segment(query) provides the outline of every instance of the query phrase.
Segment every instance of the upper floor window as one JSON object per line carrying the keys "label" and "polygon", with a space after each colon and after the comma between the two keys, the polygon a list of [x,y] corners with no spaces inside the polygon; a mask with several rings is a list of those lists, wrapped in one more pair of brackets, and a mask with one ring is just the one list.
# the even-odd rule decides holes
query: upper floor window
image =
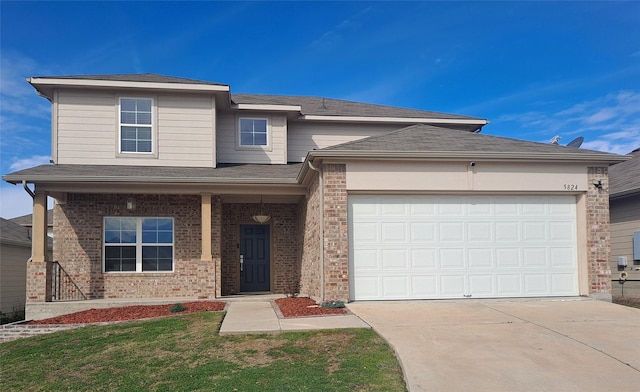
{"label": "upper floor window", "polygon": [[129,98],[120,98],[120,153],[153,153],[153,118],[152,113],[153,99]]}
{"label": "upper floor window", "polygon": [[268,146],[268,137],[267,132],[268,126],[267,119],[261,118],[239,118],[239,145],[243,147],[246,146]]}

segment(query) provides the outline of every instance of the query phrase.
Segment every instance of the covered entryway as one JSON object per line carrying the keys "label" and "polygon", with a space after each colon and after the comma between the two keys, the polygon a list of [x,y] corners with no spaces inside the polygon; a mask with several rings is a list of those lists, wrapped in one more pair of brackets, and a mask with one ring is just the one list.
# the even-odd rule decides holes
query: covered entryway
{"label": "covered entryway", "polygon": [[270,291],[270,253],[269,226],[265,225],[241,225],[240,244],[241,259],[240,276],[240,291],[245,292]]}
{"label": "covered entryway", "polygon": [[350,297],[354,300],[418,299],[562,296],[578,295],[576,201],[574,196],[394,195],[349,195]]}

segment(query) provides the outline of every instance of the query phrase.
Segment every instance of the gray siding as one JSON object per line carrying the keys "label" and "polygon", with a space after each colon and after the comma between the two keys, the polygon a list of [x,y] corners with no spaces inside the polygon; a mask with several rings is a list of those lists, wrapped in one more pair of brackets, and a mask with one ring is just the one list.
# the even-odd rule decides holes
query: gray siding
{"label": "gray siding", "polygon": [[0,245],[0,311],[5,314],[13,312],[14,310],[23,310],[25,305],[26,297],[26,269],[27,261],[31,256],[31,250],[30,246],[21,246],[4,243]]}
{"label": "gray siding", "polygon": [[640,271],[635,271],[634,267],[640,267],[640,261],[636,261],[634,266],[633,253],[633,232],[640,232],[640,196],[619,199],[610,201],[610,205],[611,223],[610,227],[611,233],[611,261],[612,279],[615,280],[619,277],[617,262],[618,256],[627,256],[628,262],[628,267],[626,270],[629,274],[628,279],[640,279]]}
{"label": "gray siding", "polygon": [[[138,93],[67,90],[58,91],[57,110],[57,130],[53,148],[56,149],[57,163],[64,164],[146,165],[210,167],[214,165],[215,102],[210,95],[157,95]],[[156,106],[155,121],[155,146],[157,154],[152,155],[118,156],[118,98],[127,96],[153,98]]]}
{"label": "gray siding", "polygon": [[381,134],[404,127],[403,126],[390,124],[359,124],[315,123],[311,123],[289,122],[288,133],[288,145],[287,158],[288,162],[303,162],[309,150],[319,149],[335,145],[358,140],[368,137]]}

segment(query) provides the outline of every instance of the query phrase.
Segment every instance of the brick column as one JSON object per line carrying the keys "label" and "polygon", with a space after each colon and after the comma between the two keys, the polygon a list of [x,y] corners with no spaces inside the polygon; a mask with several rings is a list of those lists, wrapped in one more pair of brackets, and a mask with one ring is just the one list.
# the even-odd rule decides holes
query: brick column
{"label": "brick column", "polygon": [[[589,296],[602,300],[611,301],[611,271],[609,262],[610,256],[610,231],[608,167],[588,167],[588,189],[586,199],[587,244],[588,248],[587,260],[588,264]],[[593,185],[599,181],[603,185],[599,188]]]}
{"label": "brick column", "polygon": [[349,297],[349,280],[348,227],[347,223],[348,213],[346,182],[346,164],[325,164],[322,166],[324,201],[323,213],[324,217],[324,285],[324,300],[332,300],[337,299],[347,301]]}
{"label": "brick column", "polygon": [[220,196],[213,196],[211,206],[212,214],[211,227],[212,265],[211,274],[209,282],[209,287],[216,298],[221,297],[222,296],[221,289],[221,263],[222,241],[222,204]]}

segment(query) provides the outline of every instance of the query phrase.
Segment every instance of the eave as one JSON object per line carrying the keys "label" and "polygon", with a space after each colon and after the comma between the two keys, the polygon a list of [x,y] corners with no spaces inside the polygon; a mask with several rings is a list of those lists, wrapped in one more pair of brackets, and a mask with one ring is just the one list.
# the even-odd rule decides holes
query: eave
{"label": "eave", "polygon": [[334,116],[312,115],[303,115],[298,118],[302,120],[313,121],[342,122],[356,122],[379,123],[419,124],[417,123],[432,124],[448,124],[471,125],[483,126],[489,123],[489,120],[477,119],[436,118],[412,117],[386,117],[364,116]]}

